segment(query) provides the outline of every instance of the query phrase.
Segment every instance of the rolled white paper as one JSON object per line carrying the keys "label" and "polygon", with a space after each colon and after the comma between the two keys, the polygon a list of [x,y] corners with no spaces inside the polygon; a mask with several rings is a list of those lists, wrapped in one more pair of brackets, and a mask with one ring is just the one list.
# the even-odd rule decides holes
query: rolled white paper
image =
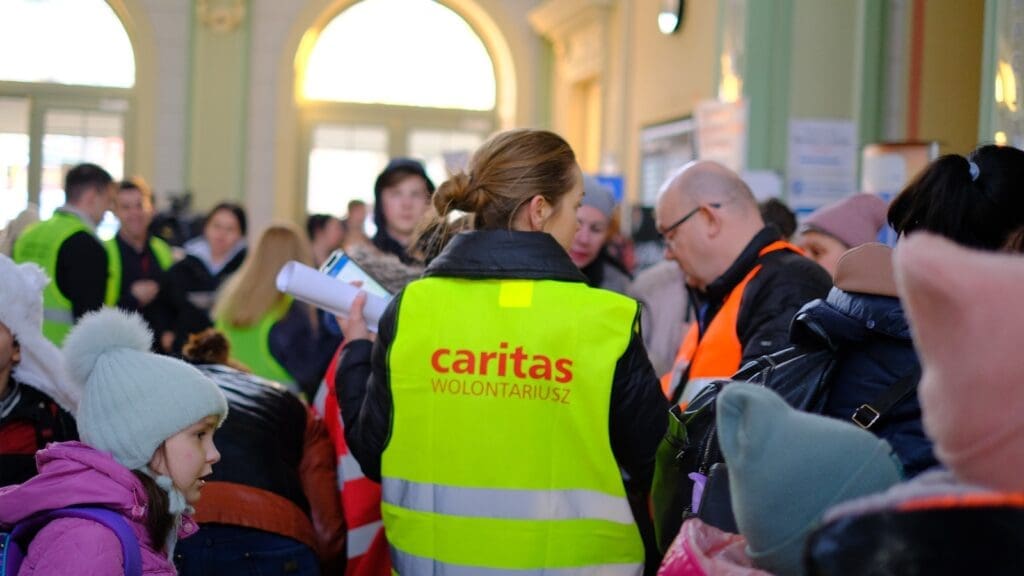
{"label": "rolled white paper", "polygon": [[[350,284],[342,282],[315,269],[295,261],[290,261],[283,266],[276,278],[277,290],[291,295],[297,299],[336,315],[347,316],[354,299],[362,290]],[[366,293],[367,299],[363,312],[368,328],[376,333],[379,320],[389,301],[374,294]]]}

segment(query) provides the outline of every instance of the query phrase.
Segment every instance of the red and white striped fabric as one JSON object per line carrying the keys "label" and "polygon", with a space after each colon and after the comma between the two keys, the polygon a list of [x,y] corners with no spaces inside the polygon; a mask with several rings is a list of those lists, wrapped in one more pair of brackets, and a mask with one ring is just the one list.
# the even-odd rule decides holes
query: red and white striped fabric
{"label": "red and white striped fabric", "polygon": [[389,576],[391,572],[390,556],[381,518],[381,486],[364,476],[359,464],[349,451],[344,436],[344,430],[339,407],[337,403],[333,377],[343,344],[335,354],[323,379],[314,403],[314,408],[322,418],[335,447],[338,463],[337,471],[339,494],[342,502],[347,529],[347,560],[346,576]]}

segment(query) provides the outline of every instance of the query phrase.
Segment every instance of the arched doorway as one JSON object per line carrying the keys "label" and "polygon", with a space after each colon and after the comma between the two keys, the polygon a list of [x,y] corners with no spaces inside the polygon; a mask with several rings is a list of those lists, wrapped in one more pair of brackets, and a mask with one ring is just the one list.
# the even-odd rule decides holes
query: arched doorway
{"label": "arched doorway", "polygon": [[493,60],[477,32],[457,12],[434,0],[364,0],[339,12],[320,29],[307,32],[307,52],[301,65],[297,66],[296,93],[302,126],[300,179],[305,211],[342,214],[349,199],[372,200],[373,180],[391,156],[410,156],[424,160],[431,177],[440,183],[497,127],[497,85]]}
{"label": "arched doorway", "polygon": [[[63,175],[68,168],[80,162],[93,162],[104,166],[116,178],[121,178],[133,160],[130,124],[134,122],[135,55],[128,34],[114,9],[104,0],[6,0],[0,4],[0,52],[8,56],[0,60],[0,227],[31,203],[39,204],[41,218],[47,218],[63,201]],[[60,38],[59,50],[54,39]]]}

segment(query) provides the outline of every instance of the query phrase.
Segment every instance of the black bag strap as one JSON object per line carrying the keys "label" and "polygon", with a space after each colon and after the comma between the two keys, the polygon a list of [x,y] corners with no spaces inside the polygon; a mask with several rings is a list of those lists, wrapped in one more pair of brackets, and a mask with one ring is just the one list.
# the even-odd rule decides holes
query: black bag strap
{"label": "black bag strap", "polygon": [[740,368],[730,379],[736,381],[746,381],[759,374],[767,368],[769,368],[773,371],[776,367],[804,354],[806,351],[798,347],[790,347],[769,355],[762,356],[749,362]]}
{"label": "black bag strap", "polygon": [[854,412],[851,418],[854,423],[866,430],[870,429],[877,421],[885,416],[897,404],[913,392],[919,382],[921,374],[920,366],[915,366],[911,371],[889,387],[871,402],[863,404]]}

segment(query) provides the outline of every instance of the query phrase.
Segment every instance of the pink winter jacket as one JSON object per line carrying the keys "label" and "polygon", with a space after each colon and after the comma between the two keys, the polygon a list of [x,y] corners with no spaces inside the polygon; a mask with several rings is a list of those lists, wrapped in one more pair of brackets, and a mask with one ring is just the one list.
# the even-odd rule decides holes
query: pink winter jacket
{"label": "pink winter jacket", "polygon": [[[175,576],[176,571],[166,552],[160,552],[151,541],[144,523],[147,506],[146,494],[140,481],[127,469],[105,453],[78,442],[52,444],[37,453],[36,458],[39,474],[23,484],[0,489],[0,524],[10,525],[39,512],[76,505],[104,507],[121,513],[133,530],[141,546],[143,573],[147,575]],[[108,576],[123,574],[123,562],[121,544],[113,531],[91,520],[67,518],[50,522],[32,540],[18,576]],[[179,537],[186,537],[197,532],[197,525],[188,518],[184,518]]]}

